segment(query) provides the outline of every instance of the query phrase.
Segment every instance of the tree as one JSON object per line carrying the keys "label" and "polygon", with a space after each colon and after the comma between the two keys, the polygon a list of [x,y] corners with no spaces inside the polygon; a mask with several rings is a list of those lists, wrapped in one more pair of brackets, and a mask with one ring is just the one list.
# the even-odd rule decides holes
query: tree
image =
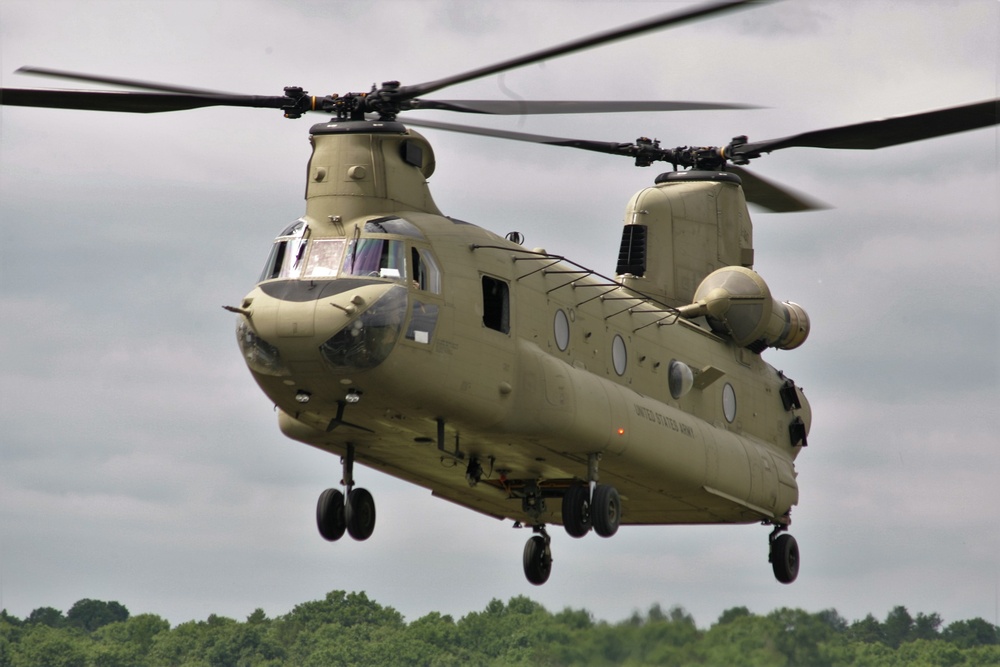
{"label": "tree", "polygon": [[725,610],[720,616],[716,624],[721,625],[727,624],[738,618],[751,616],[750,610],[745,606],[738,606],[740,607],[735,607]]}
{"label": "tree", "polygon": [[54,628],[44,624],[38,624],[26,631],[12,648],[10,664],[14,667],[35,667],[44,665],[46,667],[85,667],[87,660],[87,640],[62,628]]}
{"label": "tree", "polygon": [[704,664],[711,665],[740,665],[744,667],[768,667],[785,664],[786,659],[777,646],[775,638],[784,630],[773,617],[765,617],[752,615],[739,616],[724,624],[716,624],[704,634],[698,648]]}
{"label": "tree", "polygon": [[433,612],[407,624],[398,612],[368,599],[364,593],[331,592],[323,599],[297,605],[289,614],[271,619],[258,608],[241,621],[212,614],[205,621],[184,623],[172,628],[166,620],[151,614],[132,616],[118,603],[82,599],[66,614],[49,607],[36,608],[24,622],[0,611],[0,667],[179,667],[390,666],[457,667],[471,664],[501,667],[536,665],[586,665],[596,667],[655,665],[739,665],[747,667],[840,667],[846,665],[936,667],[1000,665],[1000,629],[980,618],[954,622],[941,631],[941,617],[936,613],[911,615],[904,606],[893,607],[882,623],[871,615],[849,624],[833,608],[816,613],[781,607],[761,617],[745,607],[728,608],[707,632],[680,606],[665,608],[657,604],[618,623],[596,621],[589,611],[567,609],[555,614],[525,596],[515,596],[506,603],[495,598],[480,612],[471,612],[456,622],[452,617]]}
{"label": "tree", "polygon": [[0,625],[5,623],[14,626],[19,626],[23,624],[22,620],[12,615],[8,614],[7,609],[2,609],[0,612]]}
{"label": "tree", "polygon": [[339,590],[328,593],[323,600],[307,602],[296,606],[291,613],[286,616],[285,620],[302,623],[308,626],[330,623],[348,627],[359,624],[372,624],[376,625],[387,624],[401,626],[403,622],[402,615],[391,607],[384,607],[369,599],[364,592],[350,594]]}
{"label": "tree", "polygon": [[773,639],[777,650],[786,657],[789,665],[809,665],[815,667],[821,667],[831,662],[825,651],[826,646],[838,636],[830,621],[830,614],[810,614],[800,609],[783,608],[770,613],[767,618],[774,621],[777,632]]}
{"label": "tree", "polygon": [[266,622],[268,620],[266,614],[263,609],[258,607],[247,618],[247,623],[252,625]]}
{"label": "tree", "polygon": [[66,623],[66,619],[61,611],[50,607],[41,607],[32,611],[26,619],[26,623],[44,625],[53,628],[63,627]]}
{"label": "tree", "polygon": [[848,631],[848,623],[836,610],[831,608],[820,612],[816,616],[836,634],[841,635]]}
{"label": "tree", "polygon": [[914,639],[922,639],[933,640],[939,638],[939,630],[943,621],[937,613],[932,613],[928,615],[920,612],[917,615],[914,623],[912,635]]}
{"label": "tree", "polygon": [[903,643],[910,640],[913,632],[914,624],[914,620],[904,606],[896,606],[889,612],[883,625],[883,630],[886,643],[893,648],[897,648]]}
{"label": "tree", "polygon": [[129,616],[127,608],[115,601],[110,602],[88,599],[82,599],[75,603],[66,614],[66,620],[68,625],[82,629],[88,632],[92,632],[106,625],[117,622],[125,622]]}
{"label": "tree", "polygon": [[977,618],[969,620],[957,621],[949,624],[941,634],[941,638],[961,648],[968,648],[979,646],[1000,645],[1000,628],[989,623],[981,618]]}
{"label": "tree", "polygon": [[864,619],[856,621],[849,626],[847,634],[850,640],[855,642],[868,643],[886,643],[884,630],[882,625],[870,612]]}

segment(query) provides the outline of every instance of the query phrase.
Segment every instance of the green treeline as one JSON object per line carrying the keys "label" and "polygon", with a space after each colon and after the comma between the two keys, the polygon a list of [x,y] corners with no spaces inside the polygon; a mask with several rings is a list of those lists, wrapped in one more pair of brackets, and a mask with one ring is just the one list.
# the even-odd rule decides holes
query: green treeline
{"label": "green treeline", "polygon": [[470,613],[458,620],[435,612],[407,623],[399,612],[369,599],[364,593],[333,591],[323,599],[300,604],[287,614],[269,619],[260,608],[242,622],[216,615],[171,627],[167,621],[151,613],[132,616],[122,604],[88,599],[77,602],[67,613],[48,607],[36,609],[24,620],[0,611],[0,667],[308,667],[425,665],[435,667],[475,665],[565,665],[872,666],[907,666],[1000,665],[1000,628],[980,618],[944,624],[938,614],[910,614],[905,607],[894,607],[881,622],[872,615],[849,623],[833,609],[816,613],[784,608],[760,616],[743,607],[728,609],[709,629],[699,629],[691,616],[679,606],[666,611],[657,605],[620,623],[599,622],[586,610],[565,609],[554,614],[524,596],[491,601],[483,611]]}

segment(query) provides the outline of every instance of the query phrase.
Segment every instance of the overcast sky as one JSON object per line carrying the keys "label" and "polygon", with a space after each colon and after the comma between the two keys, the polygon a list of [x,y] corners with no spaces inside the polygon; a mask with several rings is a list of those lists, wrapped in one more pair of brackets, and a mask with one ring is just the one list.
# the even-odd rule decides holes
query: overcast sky
{"label": "overcast sky", "polygon": [[[1000,455],[998,451],[1000,192],[996,128],[873,152],[786,149],[755,162],[751,168],[833,206],[806,215],[754,213],[757,268],[779,299],[802,303],[812,318],[811,338],[798,351],[768,351],[765,358],[804,386],[815,413],[808,447],[797,460],[801,493],[792,528],[802,550],[802,571],[791,587],[775,583],[766,559],[766,527],[624,527],[614,538],[574,540],[553,529],[554,572],[539,589],[524,581],[520,554],[527,534],[365,468],[355,474],[378,502],[378,525],[370,541],[325,543],[314,528],[315,497],[340,479],[339,459],[286,439],[237,352],[233,315],[220,310],[249,292],[277,232],[301,214],[309,127],[319,116],[289,122],[273,110],[223,109],[140,115],[2,107],[0,128],[0,606],[20,617],[43,605],[65,610],[82,597],[120,601],[134,613],[155,612],[176,623],[217,613],[243,619],[258,606],[274,616],[335,589],[363,591],[413,620],[432,610],[459,615],[482,609],[490,599],[526,594],[555,611],[569,605],[613,621],[654,604],[684,606],[705,627],[728,607],[836,609],[851,620],[902,605],[953,621],[980,616],[996,624],[1000,579]],[[739,102],[769,107],[754,111],[484,119],[440,113],[425,118],[624,143],[644,134],[672,145],[722,145],[741,133],[753,140],[998,97],[1000,2],[961,2],[783,2],[641,37],[439,92],[437,98],[670,99]],[[687,2],[255,2],[69,2],[0,0],[0,81],[4,87],[53,86],[53,81],[12,73],[26,64],[268,96],[297,84],[316,94],[365,90],[380,81],[424,82],[684,6]],[[519,229],[530,247],[543,247],[612,274],[625,203],[665,167],[637,169],[623,158],[427,130],[439,164],[430,186],[442,211],[501,233]]]}

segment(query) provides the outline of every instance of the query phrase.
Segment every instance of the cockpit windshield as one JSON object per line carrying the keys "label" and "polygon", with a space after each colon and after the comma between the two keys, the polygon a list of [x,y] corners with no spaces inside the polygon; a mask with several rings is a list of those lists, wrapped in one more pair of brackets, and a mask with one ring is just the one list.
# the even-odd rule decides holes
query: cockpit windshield
{"label": "cockpit windshield", "polygon": [[334,278],[338,275],[343,259],[346,240],[342,238],[334,238],[330,239],[317,239],[312,241],[305,267],[302,277],[307,279],[326,278]]}
{"label": "cockpit windshield", "polygon": [[[259,282],[277,279],[329,279],[341,277],[372,277],[399,282],[407,279],[407,253],[405,241],[380,236],[387,233],[423,238],[416,226],[402,219],[391,217],[366,222],[363,229],[366,234],[379,234],[379,236],[360,236],[360,230],[356,231],[353,239],[337,238],[323,238],[311,239],[310,227],[303,218],[285,228],[275,240]],[[414,286],[419,283],[419,289],[435,292],[440,291],[440,279],[432,257],[424,258],[426,251],[413,251]]]}
{"label": "cockpit windshield", "polygon": [[382,238],[358,238],[350,241],[348,245],[344,260],[344,275],[376,277],[401,281],[405,276],[405,260],[404,245],[401,241]]}

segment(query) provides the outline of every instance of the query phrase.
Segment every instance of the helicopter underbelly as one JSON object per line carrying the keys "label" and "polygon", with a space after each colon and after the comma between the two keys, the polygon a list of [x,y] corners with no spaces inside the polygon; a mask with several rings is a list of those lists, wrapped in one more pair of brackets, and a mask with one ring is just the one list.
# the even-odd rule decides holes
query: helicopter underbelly
{"label": "helicopter underbelly", "polygon": [[[798,498],[791,463],[772,454],[767,446],[715,427],[684,412],[546,355],[531,343],[520,341],[517,346],[517,375],[502,372],[514,364],[502,354],[480,354],[477,365],[455,353],[454,367],[465,367],[465,375],[443,372],[433,352],[413,345],[400,345],[380,367],[325,382],[341,389],[347,379],[359,387],[381,386],[379,393],[365,392],[357,404],[342,406],[337,414],[287,410],[278,414],[281,430],[289,437],[343,456],[348,442],[356,448],[357,462],[431,490],[435,495],[499,518],[528,519],[510,491],[519,480],[536,479],[556,489],[586,478],[588,455],[600,453],[600,481],[616,485],[623,497],[623,524],[750,522],[782,516]],[[475,458],[487,473],[481,483],[471,488],[462,471]],[[543,517],[548,523],[561,523],[559,502],[550,502]],[[506,378],[487,388],[481,378],[494,376],[494,369]],[[438,367],[438,375],[430,371],[430,363]],[[443,382],[442,377],[466,378]]]}

